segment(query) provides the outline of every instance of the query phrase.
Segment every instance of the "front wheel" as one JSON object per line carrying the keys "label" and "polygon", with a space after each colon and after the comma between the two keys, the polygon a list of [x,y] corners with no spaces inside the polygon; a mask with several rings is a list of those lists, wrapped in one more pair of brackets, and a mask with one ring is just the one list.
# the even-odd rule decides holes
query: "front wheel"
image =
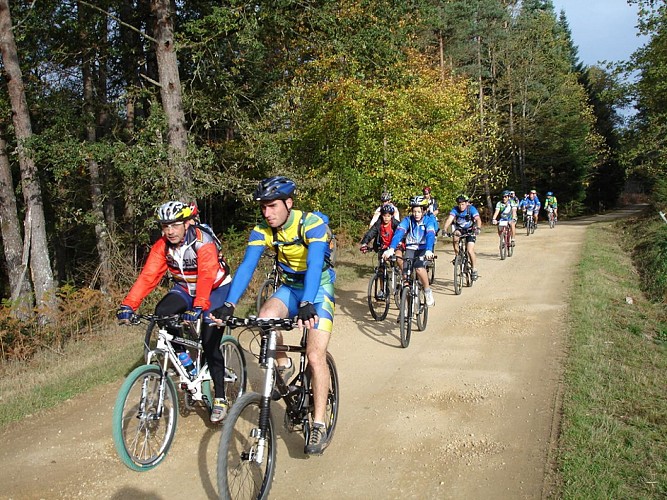
{"label": "front wheel", "polygon": [[409,346],[411,334],[412,322],[412,310],[413,306],[412,301],[412,295],[411,288],[405,285],[402,290],[399,312],[399,320],[401,339],[401,347],[406,348]]}
{"label": "front wheel", "polygon": [[466,280],[466,286],[468,287],[472,287],[473,282],[472,277],[472,267],[470,259],[468,255],[467,254],[464,260],[464,272]]}
{"label": "front wheel", "polygon": [[[369,282],[367,298],[369,309],[373,318],[377,321],[381,321],[386,318],[389,308],[391,298],[388,289],[387,283],[383,283],[382,277],[380,271],[376,271],[371,278]],[[381,298],[378,298],[379,294],[383,294]]]}
{"label": "front wheel", "polygon": [[504,234],[500,234],[500,256],[501,260],[505,260],[507,251]]}
{"label": "front wheel", "polygon": [[243,352],[237,339],[230,335],[224,335],[221,340],[220,347],[224,360],[225,366],[225,373],[224,377],[225,383],[225,396],[230,406],[240,397],[245,393],[247,386],[247,373],[245,357]]}
{"label": "front wheel", "polygon": [[419,331],[425,331],[428,319],[428,314],[429,308],[426,303],[426,300],[424,288],[420,285],[418,288],[417,296],[416,297],[414,307],[416,314],[416,319],[417,327]]}
{"label": "front wheel", "polygon": [[256,310],[258,314],[264,302],[275,293],[276,289],[275,281],[273,277],[269,277],[269,278],[265,280],[260,289],[256,301]]}
{"label": "front wheel", "polygon": [[510,258],[513,254],[514,248],[512,245],[511,237],[511,233],[508,232],[506,236],[506,240],[507,254]]}
{"label": "front wheel", "polygon": [[276,440],[272,418],[269,416],[264,438],[260,437],[259,423],[260,419],[261,395],[251,392],[243,395],[232,407],[224,422],[218,451],[217,466],[217,482],[220,498],[229,499],[267,499],[275,470],[276,454]]}
{"label": "front wheel", "polygon": [[460,295],[462,291],[463,283],[463,276],[462,263],[463,259],[460,251],[455,257],[454,266],[454,290],[456,295]]}
{"label": "front wheel", "polygon": [[[112,421],[113,440],[118,454],[122,462],[129,468],[136,471],[147,471],[158,465],[165,457],[171,446],[176,428],[178,416],[178,401],[176,389],[171,378],[162,375],[160,367],[153,365],[142,365],[131,372],[119,390],[114,407]],[[163,398],[161,406],[161,386],[163,390]]]}
{"label": "front wheel", "polygon": [[435,277],[435,271],[436,263],[435,258],[434,260],[428,261],[427,266],[428,277],[429,285],[433,284]]}

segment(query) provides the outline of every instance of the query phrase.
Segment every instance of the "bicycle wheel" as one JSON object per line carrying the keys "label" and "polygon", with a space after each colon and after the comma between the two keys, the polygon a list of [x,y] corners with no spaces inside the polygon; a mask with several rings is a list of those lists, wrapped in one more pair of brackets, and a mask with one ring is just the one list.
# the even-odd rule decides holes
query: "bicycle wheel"
{"label": "bicycle wheel", "polygon": [[178,398],[175,385],[169,377],[165,377],[163,407],[159,408],[162,375],[160,367],[153,365],[142,365],[131,372],[119,390],[114,407],[112,419],[113,440],[118,454],[122,462],[129,468],[136,471],[147,471],[158,465],[165,457],[171,446],[176,428],[178,416]]}
{"label": "bicycle wheel", "polygon": [[465,275],[466,281],[466,286],[468,287],[472,287],[473,283],[472,276],[472,265],[471,267],[470,259],[466,253],[464,259],[463,270],[464,268],[463,274]]}
{"label": "bicycle wheel", "polygon": [[402,276],[401,272],[397,269],[393,267],[393,289],[392,294],[393,294],[396,307],[400,309],[400,304],[402,289]]}
{"label": "bicycle wheel", "polygon": [[[388,288],[387,284],[382,282],[380,271],[379,270],[374,273],[369,282],[367,299],[371,314],[376,321],[381,321],[386,318],[389,308],[391,298],[387,292]],[[382,300],[377,298],[379,293],[383,294]]]}
{"label": "bicycle wheel", "polygon": [[454,290],[456,295],[460,295],[462,291],[463,282],[462,257],[460,250],[455,258],[454,265]]}
{"label": "bicycle wheel", "polygon": [[428,319],[428,311],[429,309],[426,303],[424,288],[419,284],[417,296],[415,300],[414,308],[416,315],[416,319],[417,327],[419,331],[424,331],[426,327]]}
{"label": "bicycle wheel", "polygon": [[412,295],[410,287],[404,286],[402,290],[399,312],[399,321],[401,337],[401,345],[403,348],[407,348],[410,342],[412,322]]}
{"label": "bicycle wheel", "polygon": [[264,282],[260,288],[256,301],[256,310],[258,314],[264,302],[276,291],[274,277],[268,277]]}
{"label": "bicycle wheel", "polygon": [[[327,429],[327,440],[325,448],[331,443],[336,427],[339,409],[339,383],[336,365],[333,356],[327,351],[326,358],[329,376],[329,387],[326,406],[325,421]],[[314,401],[311,383],[312,379],[312,375],[308,367],[307,376],[307,382],[310,407],[308,413],[310,425],[314,420]],[[308,443],[310,435],[310,429],[308,425],[303,427],[305,442]]]}
{"label": "bicycle wheel", "polygon": [[530,231],[533,235],[536,229],[536,222],[533,220],[531,223]]}
{"label": "bicycle wheel", "polygon": [[508,257],[512,257],[514,248],[512,245],[511,237],[511,233],[508,232],[506,235],[506,243],[507,253]]}
{"label": "bicycle wheel", "polygon": [[504,234],[501,234],[500,241],[500,256],[501,260],[505,260],[506,256],[506,251],[507,251],[506,247]]}
{"label": "bicycle wheel", "polygon": [[530,236],[531,232],[532,219],[528,219],[526,223],[525,229],[526,227],[526,232],[527,236]]}
{"label": "bicycle wheel", "polygon": [[240,397],[232,407],[223,424],[217,459],[217,482],[220,498],[229,499],[267,499],[275,470],[276,454],[276,441],[272,416],[269,415],[265,439],[260,441],[258,429],[260,417],[261,395],[253,392],[249,392]]}
{"label": "bicycle wheel", "polygon": [[555,219],[552,212],[551,214],[550,212],[549,219],[549,226],[552,230],[555,226]]}
{"label": "bicycle wheel", "polygon": [[245,393],[247,386],[247,374],[245,358],[244,354],[237,339],[230,335],[225,335],[221,338],[220,349],[225,360],[225,396],[230,406],[240,397]]}

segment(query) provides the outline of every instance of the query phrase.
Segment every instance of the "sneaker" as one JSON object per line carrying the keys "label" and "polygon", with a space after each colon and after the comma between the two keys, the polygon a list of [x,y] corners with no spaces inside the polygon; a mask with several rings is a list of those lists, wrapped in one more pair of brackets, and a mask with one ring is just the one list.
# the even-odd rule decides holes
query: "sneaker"
{"label": "sneaker", "polygon": [[425,289],[426,306],[431,307],[435,305],[435,302],[432,291],[430,288],[426,290]]}
{"label": "sneaker", "polygon": [[226,416],[228,412],[229,405],[225,398],[215,398],[210,418],[211,423],[218,423],[222,421]]}
{"label": "sneaker", "polygon": [[315,423],[311,426],[309,440],[303,451],[307,454],[315,454],[320,455],[329,444],[326,425],[319,423]]}
{"label": "sneaker", "polygon": [[471,277],[472,281],[476,281],[478,278],[478,271],[473,269]]}
{"label": "sneaker", "polygon": [[511,246],[514,247],[515,245],[515,241],[513,238],[511,241]]}

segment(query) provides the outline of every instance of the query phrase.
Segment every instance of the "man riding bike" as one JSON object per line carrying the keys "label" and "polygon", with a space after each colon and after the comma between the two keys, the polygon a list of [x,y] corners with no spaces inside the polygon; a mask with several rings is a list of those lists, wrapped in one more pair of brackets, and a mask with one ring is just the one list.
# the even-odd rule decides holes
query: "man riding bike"
{"label": "man riding bike", "polygon": [[[365,254],[369,249],[370,242],[373,250],[377,252],[386,250],[389,246],[399,222],[394,217],[395,210],[393,205],[385,205],[381,207],[381,218],[366,232],[361,241],[360,251]],[[395,251],[397,258],[396,264],[402,267],[402,244]],[[381,301],[385,298],[381,288],[376,298]]]}
{"label": "man riding bike", "polygon": [[393,216],[396,221],[400,221],[400,217],[398,208],[392,203],[392,198],[391,193],[386,191],[381,194],[380,200],[382,204],[374,210],[374,214],[370,222],[369,227],[370,228],[380,219],[381,213],[381,209],[386,206],[390,206],[394,208]]}
{"label": "man riding bike", "polygon": [[157,208],[156,213],[162,235],[151,248],[146,263],[137,279],[117,311],[117,318],[122,323],[128,323],[145,297],[157,287],[164,274],[168,271],[175,284],[156,306],[154,313],[158,316],[181,314],[184,321],[196,322],[199,318],[203,320],[201,335],[202,345],[214,384],[215,392],[210,422],[220,423],[228,412],[228,403],[225,398],[224,385],[225,368],[223,355],[219,348],[223,332],[208,319],[209,311],[221,306],[227,298],[231,279],[229,266],[220,255],[215,238],[197,224],[197,206],[172,200]]}
{"label": "man riding bike", "polygon": [[546,193],[546,197],[544,205],[544,208],[547,213],[550,206],[553,209],[554,219],[556,222],[558,219],[558,210],[557,199],[553,192],[550,191]]}
{"label": "man riding bike", "polygon": [[[492,220],[493,225],[498,225],[498,218],[500,215],[500,220],[508,221],[510,227],[511,245],[515,247],[515,229],[517,217],[516,213],[518,208],[510,201],[510,191],[506,190],[502,192],[502,201],[498,201],[496,205]],[[499,225],[498,230],[498,234],[501,235],[501,228]]]}
{"label": "man riding bike", "polygon": [[461,194],[456,199],[457,205],[452,208],[445,222],[445,231],[452,224],[453,245],[455,253],[458,253],[458,244],[460,238],[466,238],[466,248],[470,257],[470,261],[472,268],[472,280],[477,280],[478,274],[476,267],[476,256],[474,248],[475,247],[476,237],[480,232],[482,224],[478,210],[469,202],[469,198],[465,195]]}
{"label": "man riding bike", "polygon": [[[409,203],[412,213],[401,221],[395,232],[389,247],[384,252],[382,258],[386,260],[393,256],[399,244],[404,240],[406,250],[404,255],[405,259],[414,259],[414,267],[416,274],[424,289],[427,306],[431,307],[436,304],[429,284],[428,275],[424,265],[424,261],[417,257],[423,257],[428,260],[435,258],[433,252],[436,234],[436,229],[433,217],[426,217],[425,212],[429,202],[421,195],[411,198]],[[404,274],[406,264],[404,260]]]}
{"label": "man riding bike", "polygon": [[[335,273],[329,262],[329,241],[331,236],[326,221],[314,213],[306,213],[293,208],[296,185],[292,180],[282,175],[261,180],[253,195],[254,200],[258,201],[264,220],[252,229],[244,257],[231,284],[228,299],[223,306],[213,311],[211,316],[221,326],[224,319],[232,315],[239,300],[245,292],[265,249],[276,250],[282,284],[262,306],[258,314],[260,318],[287,318],[298,317],[298,326],[308,328],[307,354],[308,364],[312,372],[312,385],[315,410],[309,441],[303,450],[307,454],[321,454],[329,443],[325,419],[326,406],[330,381],[326,358],[327,348],[333,326]],[[289,379],[294,372],[294,366],[285,353],[277,353],[278,369],[284,379]],[[278,343],[282,343],[282,335],[278,335]]]}
{"label": "man riding bike", "polygon": [[437,217],[439,214],[439,206],[437,201],[432,197],[431,193],[431,189],[429,186],[425,186],[422,191],[424,199],[428,202],[425,213],[424,217],[432,217],[435,225],[436,231],[436,237],[439,232],[439,223]]}
{"label": "man riding bike", "polygon": [[540,201],[537,195],[536,190],[532,189],[529,193],[528,199],[526,200],[525,207],[527,211],[533,211],[533,216],[535,224],[535,227],[537,227],[539,212],[541,205]]}

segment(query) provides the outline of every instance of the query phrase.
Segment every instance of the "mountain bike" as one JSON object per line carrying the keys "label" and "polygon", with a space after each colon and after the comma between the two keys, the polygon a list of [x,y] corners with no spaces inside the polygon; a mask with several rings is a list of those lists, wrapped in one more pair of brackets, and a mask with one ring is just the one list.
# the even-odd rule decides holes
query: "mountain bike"
{"label": "mountain bike", "polygon": [[[472,265],[470,261],[470,256],[467,250],[467,240],[466,236],[471,233],[466,232],[460,235],[458,242],[458,251],[453,262],[454,268],[454,290],[456,295],[460,295],[465,281],[466,286],[471,287],[473,283],[472,276]],[[450,236],[454,236],[452,233]]]}
{"label": "mountain bike", "polygon": [[[158,465],[167,455],[175,434],[179,412],[179,399],[177,390],[182,391],[185,409],[192,410],[199,402],[210,414],[213,402],[211,385],[212,381],[199,336],[201,319],[194,324],[182,322],[179,316],[134,315],[131,324],[149,323],[149,328],[157,327],[157,336],[155,349],[145,345],[145,363],[132,371],[126,378],[119,391],[115,402],[112,419],[113,440],[120,459],[129,468],[136,471],[147,471]],[[225,396],[230,405],[246,391],[246,367],[244,354],[235,338],[224,334],[220,346],[225,362]],[[179,346],[191,355],[193,365],[185,368],[173,346]]]}
{"label": "mountain bike", "polygon": [[[500,256],[501,260],[506,260],[504,259],[508,256],[512,257],[514,248],[511,243],[511,229],[509,225],[509,220],[498,220],[498,225],[500,229],[499,234],[499,244]],[[532,220],[532,217],[527,220]]]}
{"label": "mountain bike", "polygon": [[274,253],[272,255],[265,253],[264,255],[270,256],[273,260],[272,268],[269,273],[267,273],[266,278],[259,290],[256,301],[256,311],[259,312],[263,303],[270,298],[280,285],[280,278],[277,257]]}
{"label": "mountain bike", "polygon": [[548,207],[547,209],[548,215],[548,220],[549,226],[551,229],[555,228],[556,222],[554,213],[554,209],[552,207]]}
{"label": "mountain bike", "polygon": [[531,210],[527,210],[526,213],[527,220],[526,221],[526,230],[527,236],[529,236],[535,232],[535,221],[533,215],[533,211]]}
{"label": "mountain bike", "polygon": [[406,349],[410,343],[412,328],[412,322],[414,317],[419,332],[425,330],[428,319],[428,308],[426,305],[426,301],[424,289],[416,274],[414,263],[417,260],[427,260],[423,257],[410,257],[410,251],[406,251],[404,258],[403,278],[404,278],[399,309],[399,316],[398,320],[400,328],[401,340],[401,346]]}
{"label": "mountain bike", "polygon": [[369,307],[371,314],[376,321],[381,321],[386,318],[392,298],[393,297],[398,308],[400,303],[401,281],[401,272],[396,265],[396,256],[392,256],[387,262],[382,259],[382,251],[378,251],[378,264],[375,268],[374,272],[369,281],[367,298]]}
{"label": "mountain bike", "polygon": [[433,284],[433,283],[435,279],[436,259],[432,259],[434,260],[425,260],[425,268],[427,271],[429,284]]}
{"label": "mountain bike", "polygon": [[[311,370],[307,363],[306,350],[308,330],[304,328],[299,345],[277,345],[277,331],[297,328],[297,321],[290,319],[249,317],[245,318],[229,317],[225,323],[232,329],[242,327],[252,332],[256,340],[259,336],[259,350],[256,356],[264,372],[262,393],[247,392],[236,401],[225,420],[218,449],[217,470],[217,484],[220,497],[224,499],[267,499],[276,467],[276,457],[277,439],[271,409],[271,400],[282,399],[287,407],[283,421],[288,432],[301,431],[308,444],[314,409],[314,404],[311,383]],[[326,410],[326,422],[330,444],[336,427],[339,409],[339,385],[336,367],[333,357],[327,352],[326,358],[330,379]],[[283,379],[276,367],[276,352],[297,352],[300,356],[298,373],[289,381]]]}

